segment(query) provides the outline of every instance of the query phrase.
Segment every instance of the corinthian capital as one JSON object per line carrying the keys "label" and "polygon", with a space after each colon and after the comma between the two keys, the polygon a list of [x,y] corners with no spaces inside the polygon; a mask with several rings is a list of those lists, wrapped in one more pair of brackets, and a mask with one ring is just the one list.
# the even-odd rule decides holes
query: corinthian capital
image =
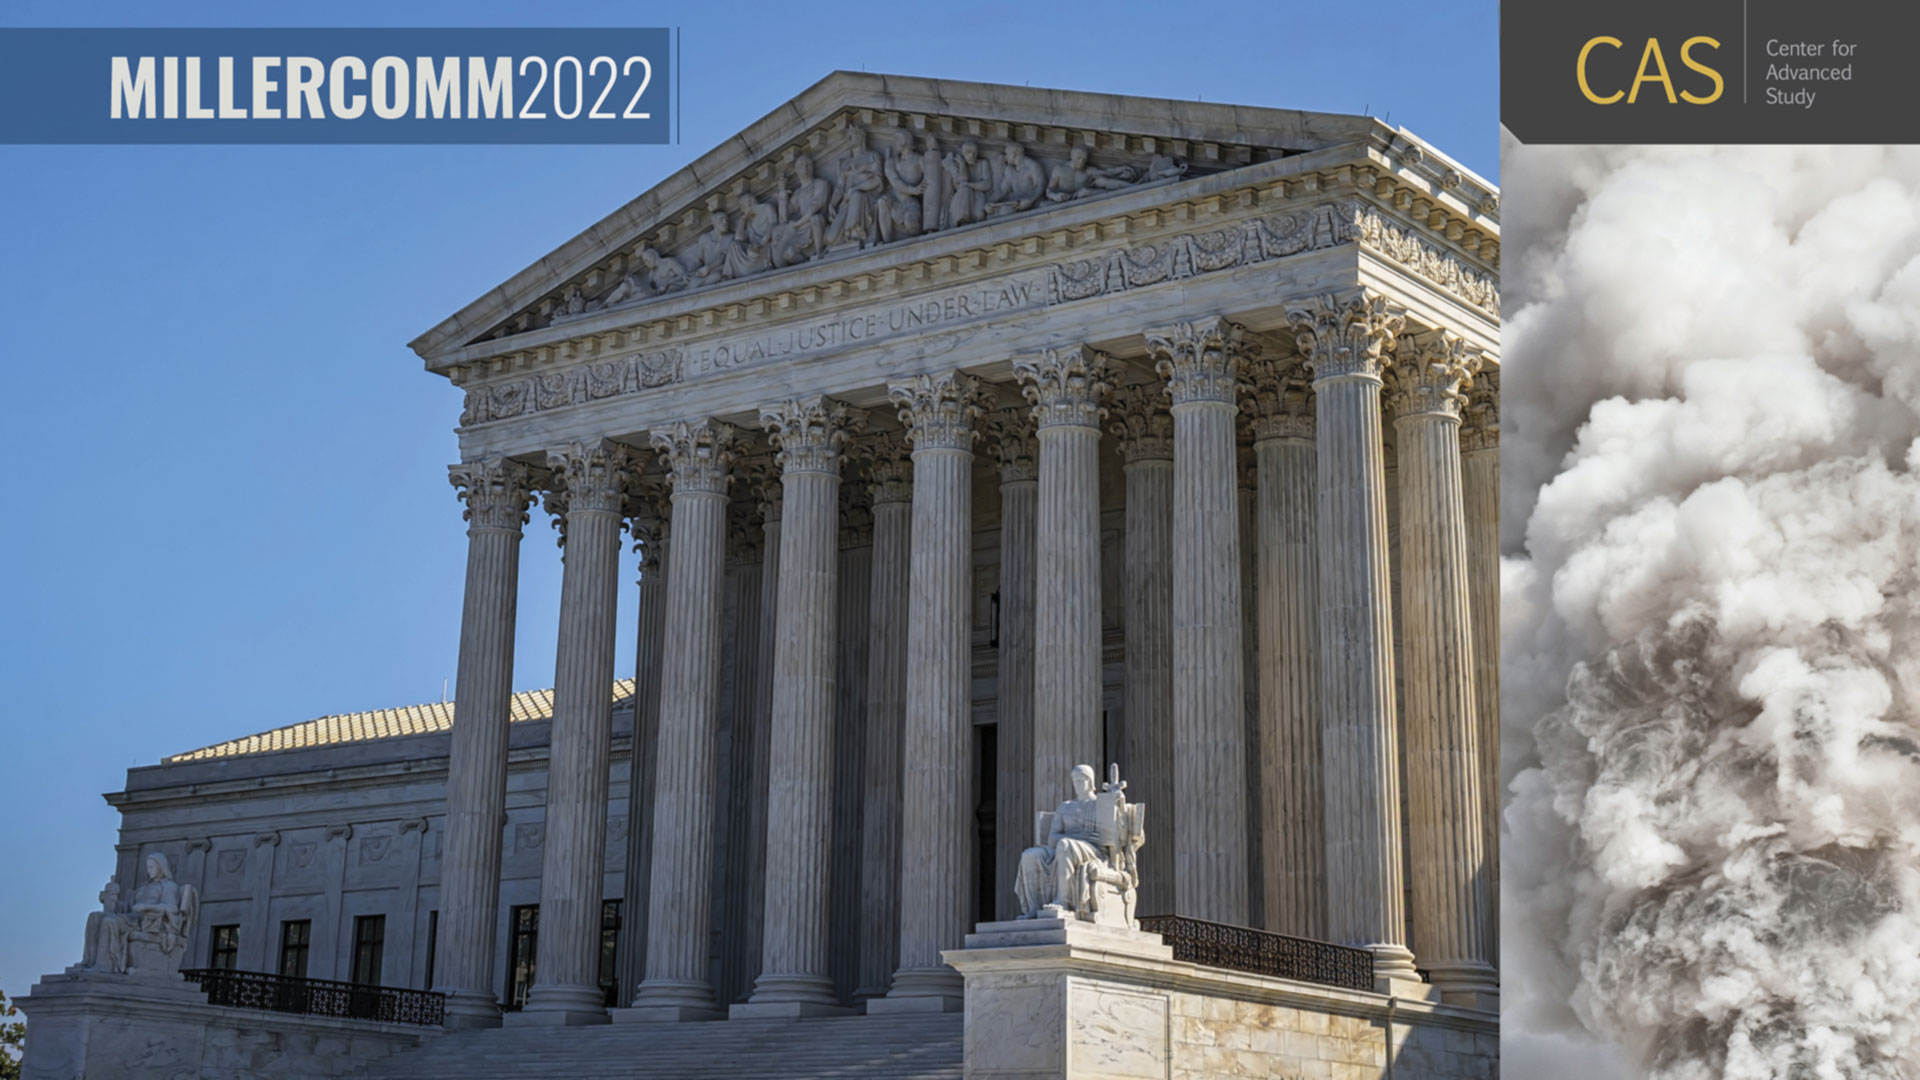
{"label": "corinthian capital", "polygon": [[979,380],[956,370],[941,373],[919,375],[889,387],[889,399],[899,406],[899,418],[907,428],[916,451],[930,449],[970,450],[975,436],[975,422],[984,414],[983,397]]}
{"label": "corinthian capital", "polygon": [[1294,329],[1296,343],[1311,369],[1316,381],[1346,376],[1380,377],[1390,360],[1395,338],[1404,324],[1404,314],[1389,309],[1384,298],[1362,290],[1344,297],[1325,296],[1288,310],[1287,316]]}
{"label": "corinthian capital", "polygon": [[644,579],[659,572],[670,535],[670,492],[664,477],[655,474],[642,477],[636,484],[627,507],[630,533],[634,540],[634,549],[640,556],[639,568]]}
{"label": "corinthian capital", "polygon": [[904,431],[885,431],[874,436],[869,443],[868,475],[870,480],[870,496],[873,504],[909,502],[912,495],[912,474],[911,449]]}
{"label": "corinthian capital", "polygon": [[529,518],[528,512],[536,489],[546,480],[542,471],[509,459],[484,460],[449,466],[449,481],[456,487],[457,497],[466,504],[462,519],[469,522],[469,531],[500,530],[518,533]]}
{"label": "corinthian capital", "polygon": [[1396,419],[1421,415],[1458,419],[1466,396],[1463,389],[1477,363],[1477,357],[1469,354],[1465,344],[1458,336],[1444,331],[1435,331],[1427,334],[1401,337],[1396,345],[1394,363],[1386,378],[1385,404],[1389,415]]}
{"label": "corinthian capital", "polygon": [[838,475],[847,441],[864,426],[864,414],[832,398],[817,396],[812,398],[794,399],[761,409],[760,420],[776,450],[776,461],[786,474],[810,472]]}
{"label": "corinthian capital", "polygon": [[873,517],[871,495],[859,485],[843,485],[840,492],[838,547],[842,550],[873,546]]}
{"label": "corinthian capital", "polygon": [[549,510],[559,514],[596,511],[624,514],[628,499],[643,469],[645,455],[631,447],[607,439],[573,443],[549,450],[547,455],[553,483],[547,502]]}
{"label": "corinthian capital", "polygon": [[1024,396],[1033,406],[1032,414],[1037,427],[1072,426],[1097,428],[1105,413],[1100,403],[1111,388],[1112,368],[1110,358],[1104,353],[1081,345],[1067,348],[1046,350],[1038,356],[1015,360],[1013,370]]}
{"label": "corinthian capital", "polygon": [[986,423],[986,434],[1000,467],[1001,484],[1038,480],[1038,447],[1033,412],[1038,411],[1015,407],[997,411]]}
{"label": "corinthian capital", "polygon": [[1124,462],[1173,459],[1173,428],[1166,387],[1155,383],[1142,383],[1120,387],[1114,394],[1108,429],[1119,441],[1119,447]]}
{"label": "corinthian capital", "polygon": [[1237,397],[1241,365],[1251,348],[1245,329],[1218,315],[1145,331],[1148,353],[1155,358],[1154,370],[1167,380],[1173,406],[1202,402],[1234,404]]}
{"label": "corinthian capital", "polygon": [[1497,449],[1499,445],[1499,399],[1500,365],[1498,359],[1491,357],[1482,357],[1468,390],[1460,439],[1463,451]]}
{"label": "corinthian capital", "polygon": [[738,431],[732,426],[710,418],[673,423],[651,433],[650,442],[654,449],[664,456],[672,478],[674,494],[712,494],[725,495],[738,441]]}
{"label": "corinthian capital", "polygon": [[1253,436],[1256,442],[1282,438],[1311,440],[1314,436],[1314,398],[1311,373],[1303,356],[1258,360],[1250,366],[1249,389],[1241,407],[1250,417]]}

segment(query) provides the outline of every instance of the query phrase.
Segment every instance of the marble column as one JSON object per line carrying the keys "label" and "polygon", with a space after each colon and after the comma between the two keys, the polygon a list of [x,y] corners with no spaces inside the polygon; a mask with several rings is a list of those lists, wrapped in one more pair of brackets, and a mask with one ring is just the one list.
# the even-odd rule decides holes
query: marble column
{"label": "marble column", "polygon": [[885,995],[897,962],[899,934],[901,738],[906,706],[906,675],[912,476],[911,451],[904,433],[886,432],[875,437],[870,446],[869,473],[873,521],[873,538],[870,594],[862,828],[860,983],[854,997],[861,1001]]}
{"label": "marble column", "polygon": [[1319,606],[1316,454],[1310,374],[1298,359],[1264,359],[1254,364],[1247,406],[1252,415],[1256,459],[1257,613],[1261,796],[1257,811],[1262,827],[1264,927],[1270,931],[1320,939],[1326,935],[1326,877],[1319,672]]}
{"label": "marble column", "polygon": [[[867,713],[866,696],[873,555],[873,519],[870,488],[865,482],[842,483],[839,533],[837,687],[834,735],[829,947],[832,980],[839,1000],[851,1003],[861,984],[860,953],[867,913],[862,905],[864,778]],[[854,468],[864,471],[867,448],[864,443],[852,446],[842,472]]]}
{"label": "marble column", "polygon": [[1262,804],[1262,757],[1265,747],[1261,736],[1259,660],[1258,653],[1258,611],[1257,566],[1259,543],[1256,527],[1257,463],[1252,428],[1243,406],[1237,436],[1237,501],[1240,554],[1241,635],[1243,683],[1244,767],[1248,890],[1247,907],[1249,924],[1265,928],[1264,886],[1266,873],[1265,845],[1265,823],[1259,811]]}
{"label": "marble column", "polygon": [[449,477],[467,506],[469,546],[447,784],[447,836],[441,874],[441,910],[434,967],[437,990],[447,995],[446,1014],[448,1027],[499,1026],[501,1016],[493,985],[505,798],[520,545],[533,490],[545,481],[540,471],[510,460],[497,459],[452,466]]}
{"label": "marble column", "polygon": [[657,758],[660,705],[660,670],[665,638],[666,575],[670,532],[670,498],[662,477],[643,477],[629,520],[639,562],[633,733],[630,756],[626,871],[624,882],[618,985],[628,1001],[643,979],[650,893],[655,763]]}
{"label": "marble column", "polygon": [[1473,639],[1475,699],[1488,888],[1488,958],[1499,968],[1499,918],[1500,892],[1499,861],[1502,790],[1500,770],[1500,504],[1499,481],[1499,360],[1484,356],[1470,386],[1460,434],[1466,517],[1468,573]]}
{"label": "marble column", "polygon": [[889,996],[868,1001],[868,1013],[896,1011],[959,1011],[963,1001],[960,975],[942,961],[941,951],[961,947],[968,928],[971,837],[970,756],[970,675],[972,471],[975,424],[983,412],[978,380],[961,372],[917,376],[889,388],[914,446],[906,717],[903,743],[900,959]]}
{"label": "marble column", "polygon": [[1318,557],[1320,592],[1320,684],[1325,810],[1328,937],[1373,950],[1378,983],[1410,995],[1423,993],[1405,937],[1399,792],[1380,398],[1382,378],[1402,316],[1388,311],[1382,299],[1364,294],[1312,300],[1287,313],[1314,379],[1318,498]]}
{"label": "marble column", "polygon": [[652,445],[663,457],[672,477],[673,558],[668,583],[668,635],[663,652],[660,726],[655,781],[655,825],[646,972],[631,1009],[620,1018],[643,1021],[712,1019],[723,1015],[714,1003],[709,954],[713,804],[716,779],[715,740],[719,694],[721,613],[729,476],[737,434],[731,426],[713,420],[682,421],[652,433]]}
{"label": "marble column", "polygon": [[1173,529],[1174,457],[1173,424],[1164,385],[1157,382],[1124,386],[1115,392],[1110,431],[1118,439],[1125,479],[1124,571],[1125,591],[1125,657],[1122,758],[1130,799],[1146,806],[1160,843],[1148,843],[1138,854],[1140,880],[1136,909],[1143,914],[1169,914],[1175,912],[1175,844],[1167,842],[1179,833],[1173,769],[1172,533]]}
{"label": "marble column", "polygon": [[828,965],[829,890],[833,754],[836,684],[838,535],[841,454],[856,418],[844,404],[822,397],[788,401],[762,410],[761,421],[775,446],[782,477],[783,529],[774,655],[768,835],[765,877],[766,906],[761,970],[748,1003],[733,1008],[734,1016],[807,1016],[840,1011]]}
{"label": "marble column", "polygon": [[1033,806],[1047,809],[1072,796],[1069,774],[1076,764],[1087,763],[1104,775],[1105,760],[1102,721],[1102,630],[1100,588],[1099,456],[1103,401],[1111,386],[1111,364],[1104,354],[1077,345],[1014,361],[1013,370],[1032,409],[1038,447],[1038,511],[1035,543],[1033,759]]}
{"label": "marble column", "polygon": [[995,857],[995,918],[1009,919],[1019,915],[1019,902],[1013,887],[1022,850],[1032,845],[1036,805],[1034,784],[1036,539],[1039,497],[1038,442],[1030,408],[1011,408],[998,411],[989,422],[987,437],[1000,465],[1000,529],[999,618],[997,651]]}
{"label": "marble column", "polygon": [[1176,913],[1240,926],[1247,923],[1245,743],[1236,430],[1239,371],[1245,346],[1243,329],[1220,317],[1211,317],[1147,331],[1146,339],[1158,373],[1169,381],[1175,442],[1172,559],[1173,716],[1176,810]]}
{"label": "marble column", "polygon": [[518,1022],[567,1024],[606,1022],[604,994],[599,984],[600,931],[604,888],[613,678],[621,536],[628,500],[642,466],[642,454],[622,444],[602,440],[573,444],[548,452],[555,486],[547,495],[547,509],[562,518],[562,541],[565,551],[547,782],[536,979]]}
{"label": "marble column", "polygon": [[1498,992],[1487,936],[1490,909],[1484,863],[1485,822],[1482,807],[1466,522],[1459,436],[1463,388],[1477,362],[1456,335],[1433,330],[1417,338],[1402,336],[1389,375],[1387,401],[1398,442],[1402,559],[1402,609],[1405,615],[1407,767],[1414,936],[1425,968],[1445,1001],[1497,1010]]}
{"label": "marble column", "polygon": [[743,854],[747,870],[745,928],[739,951],[749,970],[744,972],[742,993],[750,991],[752,981],[758,977],[764,943],[766,892],[764,886],[768,829],[767,799],[771,764],[771,706],[782,531],[782,486],[769,461],[763,475],[756,473],[751,490],[761,522],[762,561],[753,677],[747,805],[747,850]]}
{"label": "marble column", "polygon": [[759,678],[761,606],[765,598],[763,528],[760,510],[745,481],[748,463],[736,463],[729,510],[728,569],[725,583],[727,620],[723,636],[723,668],[720,793],[716,801],[715,833],[722,838],[715,857],[725,863],[715,867],[715,942],[720,956],[715,997],[722,1002],[744,1001],[760,968],[760,953],[746,950],[751,895],[764,879],[764,853],[755,861],[752,818],[765,815],[763,776],[756,778],[755,759],[763,734],[760,723]]}

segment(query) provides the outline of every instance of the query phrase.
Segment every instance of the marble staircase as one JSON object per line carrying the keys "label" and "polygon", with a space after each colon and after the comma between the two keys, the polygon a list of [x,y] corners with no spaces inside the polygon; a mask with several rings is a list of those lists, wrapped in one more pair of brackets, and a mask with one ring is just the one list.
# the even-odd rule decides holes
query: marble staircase
{"label": "marble staircase", "polygon": [[958,1080],[962,1075],[962,1015],[950,1013],[780,1021],[742,1020],[676,1024],[618,1024],[586,1027],[514,1028],[456,1032],[435,1038],[424,1046],[380,1060],[360,1077],[400,1080],[466,1080],[488,1076],[564,1080],[731,1080],[747,1076],[762,1080]]}

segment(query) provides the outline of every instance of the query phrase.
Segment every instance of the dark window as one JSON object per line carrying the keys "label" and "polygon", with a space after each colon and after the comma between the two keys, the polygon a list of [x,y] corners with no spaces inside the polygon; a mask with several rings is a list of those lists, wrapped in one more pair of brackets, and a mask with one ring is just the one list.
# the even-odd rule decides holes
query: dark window
{"label": "dark window", "polygon": [[279,975],[303,979],[306,975],[311,938],[311,920],[289,920],[282,922]]}
{"label": "dark window", "polygon": [[523,1007],[534,980],[538,932],[538,905],[515,905],[510,912],[511,928],[509,978],[505,1009],[517,1010]]}
{"label": "dark window", "polygon": [[435,964],[437,945],[437,910],[431,910],[429,914],[429,922],[427,938],[427,951],[423,989],[432,989],[434,984]]}
{"label": "dark window", "polygon": [[354,950],[351,973],[351,982],[364,985],[380,985],[381,981],[384,944],[384,915],[358,916],[355,921]]}
{"label": "dark window", "polygon": [[603,900],[599,978],[599,983],[603,990],[607,1007],[612,1008],[619,1007],[618,949],[622,918],[622,901],[618,899]]}
{"label": "dark window", "polygon": [[234,970],[237,966],[238,941],[238,925],[220,925],[210,928],[210,940],[209,967],[216,970]]}

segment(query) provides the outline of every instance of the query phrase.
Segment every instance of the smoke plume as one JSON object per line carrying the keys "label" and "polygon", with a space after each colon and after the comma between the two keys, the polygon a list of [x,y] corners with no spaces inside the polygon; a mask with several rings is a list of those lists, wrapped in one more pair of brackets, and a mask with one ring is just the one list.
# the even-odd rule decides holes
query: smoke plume
{"label": "smoke plume", "polygon": [[1503,493],[1504,1067],[1509,1078],[1648,1077],[1667,1080],[1920,1077],[1920,394],[1920,148],[1545,148],[1506,145]]}

